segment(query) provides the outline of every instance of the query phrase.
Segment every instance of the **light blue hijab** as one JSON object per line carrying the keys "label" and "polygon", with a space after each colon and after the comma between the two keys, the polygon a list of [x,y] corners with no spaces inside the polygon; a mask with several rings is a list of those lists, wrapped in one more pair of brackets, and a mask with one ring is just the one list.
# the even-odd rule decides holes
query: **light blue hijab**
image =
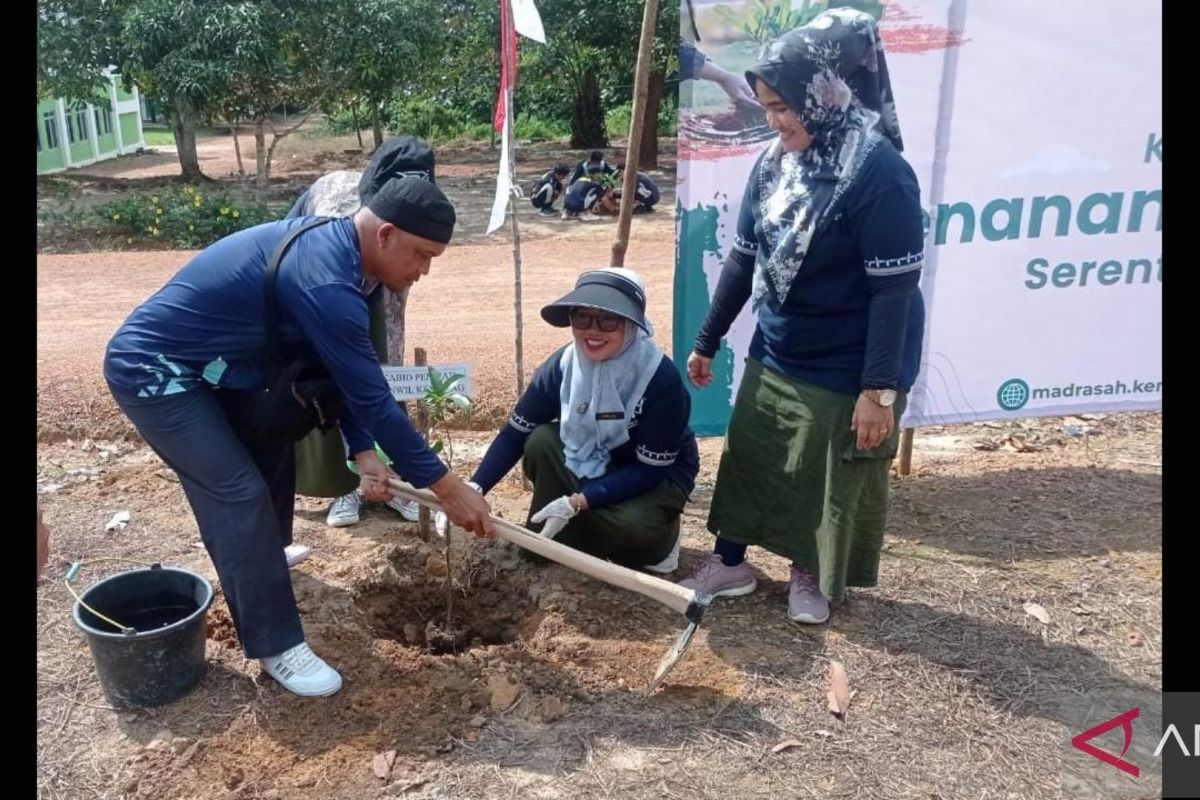
{"label": "light blue hijab", "polygon": [[[616,356],[597,363],[582,354],[575,343],[564,349],[560,361],[563,377],[560,392],[560,431],[567,466],[577,477],[590,479],[602,476],[608,467],[611,451],[629,441],[629,425],[651,380],[665,355],[652,337],[653,327],[647,318],[648,333],[631,320],[626,320],[623,346]],[[634,271],[622,268],[614,270],[631,280],[644,290],[644,282]]]}

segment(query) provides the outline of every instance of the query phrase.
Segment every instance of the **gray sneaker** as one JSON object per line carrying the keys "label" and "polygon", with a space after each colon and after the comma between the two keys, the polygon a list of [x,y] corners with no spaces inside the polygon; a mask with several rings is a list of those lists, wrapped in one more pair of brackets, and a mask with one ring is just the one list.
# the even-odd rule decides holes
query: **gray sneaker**
{"label": "gray sneaker", "polygon": [[809,624],[820,624],[826,622],[830,615],[829,602],[820,590],[815,578],[811,573],[792,566],[789,584],[788,617],[792,621]]}
{"label": "gray sneaker", "polygon": [[327,525],[334,527],[342,527],[351,526],[360,522],[360,511],[363,500],[356,490],[346,495],[336,498],[331,505],[327,517]]}
{"label": "gray sneaker", "polygon": [[679,582],[679,585],[714,597],[747,595],[756,589],[757,582],[747,562],[732,567],[726,566],[718,555],[713,553],[689,577]]}

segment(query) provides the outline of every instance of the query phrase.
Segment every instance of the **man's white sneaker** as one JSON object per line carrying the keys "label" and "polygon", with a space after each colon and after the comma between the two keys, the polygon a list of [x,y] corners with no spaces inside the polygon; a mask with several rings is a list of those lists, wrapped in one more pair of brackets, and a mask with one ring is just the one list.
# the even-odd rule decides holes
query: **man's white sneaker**
{"label": "man's white sneaker", "polygon": [[289,569],[300,563],[308,558],[311,552],[311,548],[307,545],[294,543],[285,547],[284,551]]}
{"label": "man's white sneaker", "polygon": [[322,697],[332,695],[341,689],[342,683],[341,675],[320,658],[316,656],[306,643],[301,643],[279,655],[260,659],[263,669],[286,689],[299,696]]}
{"label": "man's white sneaker", "polygon": [[357,524],[360,520],[360,511],[362,499],[356,491],[334,499],[327,516],[327,525],[334,527],[343,527]]}
{"label": "man's white sneaker", "polygon": [[396,511],[406,520],[411,522],[415,522],[419,521],[419,511],[420,507],[418,503],[414,501],[405,501],[401,496],[396,496],[386,502],[386,505]]}
{"label": "man's white sneaker", "polygon": [[681,533],[676,538],[675,543],[671,551],[664,560],[657,564],[644,567],[647,571],[663,574],[668,574],[675,571],[678,567],[680,548]]}

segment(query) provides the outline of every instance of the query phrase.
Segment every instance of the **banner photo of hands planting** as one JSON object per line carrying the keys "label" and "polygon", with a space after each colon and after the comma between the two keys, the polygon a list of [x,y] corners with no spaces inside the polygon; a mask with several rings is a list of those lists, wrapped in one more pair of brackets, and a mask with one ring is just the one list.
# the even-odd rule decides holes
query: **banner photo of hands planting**
{"label": "banner photo of hands planting", "polygon": [[[1140,6],[1135,14],[1117,0],[995,3],[942,0],[813,2],[809,0],[681,0],[677,247],[674,304],[674,356],[682,372],[732,243],[745,182],[759,154],[775,137],[743,76],[767,42],[833,6],[854,7],[877,18],[904,143],[903,155],[917,173],[926,223],[925,258],[921,284],[927,308],[923,360],[902,425],[917,426],[990,419],[1161,408],[1162,48],[1160,4]],[[693,429],[706,436],[723,434],[740,381],[755,322],[748,302],[713,358],[713,384],[693,394]]]}

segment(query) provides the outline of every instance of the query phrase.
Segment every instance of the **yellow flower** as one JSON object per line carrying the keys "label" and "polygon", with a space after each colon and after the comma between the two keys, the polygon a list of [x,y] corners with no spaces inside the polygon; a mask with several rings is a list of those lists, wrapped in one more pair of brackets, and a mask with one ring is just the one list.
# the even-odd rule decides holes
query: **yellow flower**
{"label": "yellow flower", "polygon": [[199,196],[197,196],[194,201],[193,204],[198,209],[201,205],[201,200]]}
{"label": "yellow flower", "polygon": [[119,221],[121,219],[121,215],[118,213],[116,213],[112,215],[112,219],[115,221]]}
{"label": "yellow flower", "polygon": [[133,238],[129,237],[127,239],[127,244],[131,244],[133,240],[131,239]]}
{"label": "yellow flower", "polygon": [[189,224],[188,226],[188,230],[190,231],[194,231],[194,224]]}
{"label": "yellow flower", "polygon": [[240,212],[236,209],[232,211],[232,216],[233,218],[237,218],[240,216]]}
{"label": "yellow flower", "polygon": [[160,207],[156,209],[156,215],[161,215],[164,213],[164,209]]}
{"label": "yellow flower", "polygon": [[156,228],[158,227],[152,227],[151,230],[152,235],[158,236],[159,230]]}
{"label": "yellow flower", "polygon": [[159,196],[157,195],[153,195],[155,196],[152,196],[151,200],[153,204],[158,204],[159,202]]}
{"label": "yellow flower", "polygon": [[229,209],[227,207],[224,207],[220,208],[219,213],[221,216],[225,216],[229,213]]}
{"label": "yellow flower", "polygon": [[147,226],[146,229],[147,232],[151,233],[155,230],[154,226]]}
{"label": "yellow flower", "polygon": [[186,186],[182,189],[182,193],[186,195],[191,194],[195,191],[194,190],[191,186]]}

